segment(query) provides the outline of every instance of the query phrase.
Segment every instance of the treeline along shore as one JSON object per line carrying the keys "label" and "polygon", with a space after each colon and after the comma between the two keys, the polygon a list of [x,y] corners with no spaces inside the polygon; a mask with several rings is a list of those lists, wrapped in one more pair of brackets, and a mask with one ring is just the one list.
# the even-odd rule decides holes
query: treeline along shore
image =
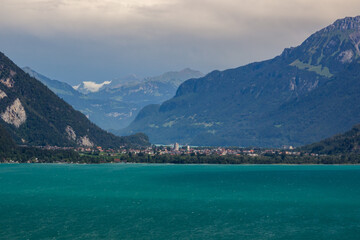
{"label": "treeline along shore", "polygon": [[135,153],[130,151],[110,154],[105,152],[94,151],[90,152],[79,152],[72,150],[64,150],[58,149],[54,150],[50,150],[31,147],[19,147],[17,151],[9,152],[6,155],[0,156],[0,163],[61,163],[84,164],[117,163],[137,163],[160,164],[360,164],[360,155],[356,153],[329,155],[308,154],[304,152],[294,155],[280,150],[274,153],[254,154],[219,155],[215,153],[207,155],[199,153],[185,154],[149,154],[142,152]]}

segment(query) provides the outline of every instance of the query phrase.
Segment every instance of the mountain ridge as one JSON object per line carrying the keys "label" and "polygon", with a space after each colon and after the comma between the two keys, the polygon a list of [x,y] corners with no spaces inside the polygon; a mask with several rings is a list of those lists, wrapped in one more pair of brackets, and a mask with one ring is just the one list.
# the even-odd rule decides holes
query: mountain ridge
{"label": "mountain ridge", "polygon": [[[152,105],[144,108],[128,128],[120,132],[126,134],[136,131],[142,131],[149,135],[152,142],[168,144],[176,142],[199,145],[271,146],[293,145],[297,146],[318,141],[333,134],[344,131],[360,121],[360,116],[355,112],[360,111],[354,103],[359,99],[360,84],[356,80],[356,75],[347,72],[358,73],[359,63],[359,57],[358,50],[360,43],[359,17],[341,19],[313,34],[297,47],[285,49],[279,56],[265,61],[253,63],[240,67],[223,71],[214,71],[202,78],[188,80],[179,86],[175,97],[157,106]],[[339,114],[345,109],[343,116],[332,119],[325,117]],[[351,99],[347,96],[347,92],[352,92]],[[296,119],[303,119],[305,123],[301,123]],[[341,81],[346,80],[347,85]],[[309,132],[308,128],[314,132]]]}

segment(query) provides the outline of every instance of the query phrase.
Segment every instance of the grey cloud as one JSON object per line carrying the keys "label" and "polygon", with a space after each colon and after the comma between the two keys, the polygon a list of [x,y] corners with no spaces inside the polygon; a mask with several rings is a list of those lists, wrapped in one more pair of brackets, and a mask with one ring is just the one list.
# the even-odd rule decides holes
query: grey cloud
{"label": "grey cloud", "polygon": [[305,0],[139,0],[2,0],[0,11],[0,31],[5,34],[0,35],[0,43],[3,51],[21,65],[28,65],[52,77],[74,83],[85,80],[101,82],[123,75],[134,73],[146,76],[187,67],[196,68],[205,72],[217,69],[222,69],[239,66],[250,62],[262,60],[280,54],[283,48],[300,44],[308,35],[342,17],[357,15],[360,11],[360,2],[353,0],[344,1],[326,0],[313,1]]}

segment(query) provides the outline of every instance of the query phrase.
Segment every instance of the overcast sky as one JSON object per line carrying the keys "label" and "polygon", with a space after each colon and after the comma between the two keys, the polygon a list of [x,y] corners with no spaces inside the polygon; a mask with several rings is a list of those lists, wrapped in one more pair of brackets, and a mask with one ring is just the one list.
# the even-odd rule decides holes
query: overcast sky
{"label": "overcast sky", "polygon": [[0,0],[0,50],[22,67],[28,66],[49,77],[67,82],[73,85],[82,81],[92,81],[101,82],[134,73],[140,76],[153,76],[171,70],[179,70],[189,67],[206,73],[216,69],[222,70],[239,66],[255,61],[268,59],[280,54],[284,48],[298,45],[311,34],[330,24],[340,17],[360,15],[360,0],[354,0],[192,0]]}

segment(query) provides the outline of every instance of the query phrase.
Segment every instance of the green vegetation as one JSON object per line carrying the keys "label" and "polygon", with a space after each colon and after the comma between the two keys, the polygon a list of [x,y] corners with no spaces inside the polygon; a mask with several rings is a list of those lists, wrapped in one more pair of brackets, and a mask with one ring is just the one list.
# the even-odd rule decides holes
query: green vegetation
{"label": "green vegetation", "polygon": [[0,125],[0,156],[7,156],[12,154],[16,149],[16,145],[10,136],[4,128]]}
{"label": "green vegetation", "polygon": [[360,164],[360,154],[331,155],[323,156],[313,156],[307,155],[293,156],[282,154],[272,154],[254,157],[245,155],[238,156],[232,155],[221,156],[217,155],[156,155],[152,156],[147,154],[123,154],[116,156],[110,156],[98,153],[88,154],[80,154],[72,150],[45,150],[34,148],[19,148],[17,152],[14,152],[6,157],[0,157],[0,162],[8,162],[11,160],[15,162],[24,163],[28,162],[35,163],[79,163],[86,164],[113,163],[137,163],[160,164]]}
{"label": "green vegetation", "polygon": [[312,153],[323,154],[333,155],[340,154],[349,154],[360,153],[360,125],[356,125],[349,131],[343,134],[340,134],[322,141],[305,146],[298,150],[305,151]]}
{"label": "green vegetation", "polygon": [[54,163],[59,162],[68,163],[72,162],[76,163],[77,162],[81,162],[81,158],[79,154],[72,150],[46,150],[40,149],[33,147],[19,147],[14,151],[5,155],[0,154],[0,162],[13,162],[24,163],[28,162],[37,163]]}
{"label": "green vegetation", "polygon": [[312,71],[318,74],[319,75],[330,78],[331,76],[332,78],[333,74],[331,74],[328,68],[320,65],[315,66],[313,65],[307,64],[302,62],[297,59],[293,63],[289,64],[303,70]]}

